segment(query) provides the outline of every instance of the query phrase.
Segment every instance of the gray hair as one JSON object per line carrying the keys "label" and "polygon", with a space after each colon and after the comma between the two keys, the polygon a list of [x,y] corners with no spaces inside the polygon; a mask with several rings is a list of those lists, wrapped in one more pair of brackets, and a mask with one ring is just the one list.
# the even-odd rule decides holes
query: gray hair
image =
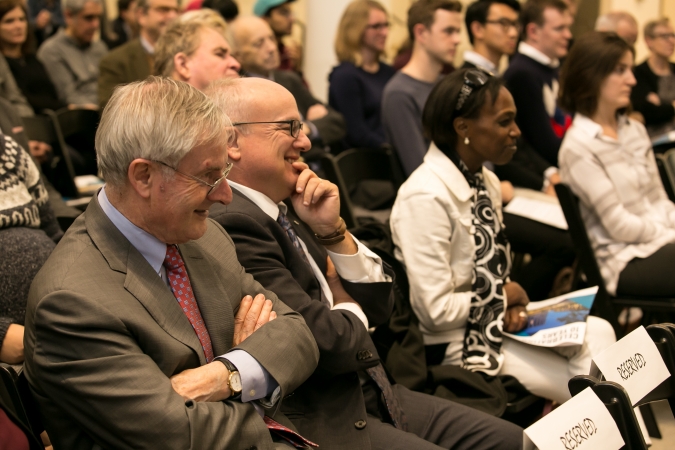
{"label": "gray hair", "polygon": [[605,14],[598,17],[595,24],[595,31],[616,31],[619,22],[624,21],[630,22],[637,26],[637,22],[635,18],[629,13],[624,11],[613,11]]}
{"label": "gray hair", "polygon": [[144,81],[136,82],[116,88],[102,115],[95,142],[98,164],[103,177],[110,186],[121,188],[126,184],[128,167],[133,160],[139,158],[160,161],[174,167],[194,148],[201,145],[224,145],[229,140],[231,125],[229,119],[205,94],[186,83],[158,77],[150,77]]}
{"label": "gray hair", "polygon": [[61,0],[61,5],[64,15],[66,14],[66,10],[72,14],[77,14],[83,10],[86,3],[91,2],[104,6],[102,0]]}
{"label": "gray hair", "polygon": [[[205,93],[221,111],[227,115],[233,122],[245,122],[250,120],[250,107],[248,103],[250,100],[252,92],[248,87],[244,86],[246,82],[246,78],[231,78],[214,81],[206,90]],[[248,134],[248,127],[244,126],[239,126],[239,131],[244,134]]]}

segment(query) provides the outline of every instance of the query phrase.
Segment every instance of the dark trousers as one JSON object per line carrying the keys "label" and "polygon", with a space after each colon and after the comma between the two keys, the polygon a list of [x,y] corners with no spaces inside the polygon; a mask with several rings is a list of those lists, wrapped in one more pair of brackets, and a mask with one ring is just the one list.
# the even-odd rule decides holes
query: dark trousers
{"label": "dark trousers", "polygon": [[532,301],[547,299],[555,278],[560,270],[573,264],[575,257],[574,247],[569,232],[516,215],[504,213],[505,232],[513,251],[520,253],[529,253],[533,259],[520,270],[511,276],[512,280],[518,282],[525,290]]}
{"label": "dark trousers", "polygon": [[620,275],[617,287],[617,294],[631,296],[662,297],[675,297],[675,244],[667,244],[650,256],[646,258],[636,258],[629,262]]}
{"label": "dark trousers", "polygon": [[408,432],[402,431],[381,419],[383,406],[377,395],[369,395],[376,391],[364,388],[368,417],[366,429],[370,432],[372,450],[436,450],[445,449],[470,450],[505,449],[522,449],[523,433],[521,428],[511,423],[463,405],[438,397],[412,391],[396,383],[393,388],[400,402],[408,423]]}

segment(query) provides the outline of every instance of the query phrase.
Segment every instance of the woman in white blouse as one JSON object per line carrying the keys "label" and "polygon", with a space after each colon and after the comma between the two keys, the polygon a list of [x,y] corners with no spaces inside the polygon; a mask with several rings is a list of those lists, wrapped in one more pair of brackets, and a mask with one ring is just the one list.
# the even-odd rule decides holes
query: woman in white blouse
{"label": "woman in white blouse", "polygon": [[457,71],[443,79],[430,94],[423,115],[423,129],[432,142],[423,163],[401,187],[392,211],[391,225],[397,258],[404,263],[410,282],[411,305],[418,318],[426,347],[428,364],[454,364],[487,375],[513,375],[533,394],[562,402],[570,397],[566,382],[573,376],[588,373],[592,357],[615,341],[614,333],[607,321],[589,316],[585,344],[561,351],[528,345],[502,337],[502,328],[511,332],[521,330],[525,325],[525,306],[529,301],[526,293],[518,283],[510,281],[510,252],[503,225],[500,185],[497,176],[482,165],[487,161],[502,165],[512,158],[520,131],[515,122],[516,110],[513,99],[502,80],[475,69]]}
{"label": "woman in white blouse", "polygon": [[672,297],[675,293],[675,277],[672,272],[675,262],[675,206],[667,197],[660,178],[648,135],[643,125],[627,117],[625,113],[630,104],[631,89],[636,83],[632,70],[634,50],[614,33],[593,32],[581,37],[574,46],[561,71],[560,105],[574,115],[574,120],[563,141],[559,155],[560,176],[563,182],[567,183],[579,198],[581,211],[607,289],[611,294]]}

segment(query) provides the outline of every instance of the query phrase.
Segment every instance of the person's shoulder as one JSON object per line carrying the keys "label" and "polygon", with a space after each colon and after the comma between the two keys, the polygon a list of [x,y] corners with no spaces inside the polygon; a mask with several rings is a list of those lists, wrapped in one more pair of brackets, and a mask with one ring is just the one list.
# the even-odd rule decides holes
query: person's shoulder
{"label": "person's shoulder", "polygon": [[273,73],[274,81],[290,90],[289,87],[296,88],[300,87],[304,87],[302,79],[298,74],[293,71],[289,70],[274,70]]}
{"label": "person's shoulder", "polygon": [[124,44],[109,51],[104,57],[102,61],[108,61],[115,60],[126,61],[129,55],[133,53],[142,52],[143,50],[141,45],[139,39],[132,39]]}
{"label": "person's shoulder", "polygon": [[331,72],[329,76],[330,81],[334,81],[337,79],[348,77],[358,76],[359,72],[359,68],[352,63],[345,61],[334,67]]}
{"label": "person's shoulder", "polygon": [[521,53],[517,53],[511,60],[508,67],[504,73],[504,78],[510,77],[516,74],[533,74],[539,72],[538,67],[542,66],[533,59],[528,56]]}
{"label": "person's shoulder", "polygon": [[64,38],[62,35],[57,33],[56,35],[52,36],[44,41],[37,50],[37,54],[38,58],[48,57],[60,51],[65,45]]}
{"label": "person's shoulder", "polygon": [[383,62],[380,62],[379,73],[384,76],[386,76],[393,77],[397,72],[397,71],[394,67]]}
{"label": "person's shoulder", "polygon": [[262,209],[242,194],[233,189],[233,196],[232,200],[227,206],[219,203],[215,204],[210,208],[209,213],[211,218],[227,229],[227,225],[235,222],[248,221],[254,221],[263,224],[268,221],[272,220]]}
{"label": "person's shoulder", "polygon": [[385,98],[389,95],[396,93],[413,96],[419,92],[419,87],[424,84],[424,83],[409,76],[399,71],[400,72],[395,73],[385,86],[383,93]]}

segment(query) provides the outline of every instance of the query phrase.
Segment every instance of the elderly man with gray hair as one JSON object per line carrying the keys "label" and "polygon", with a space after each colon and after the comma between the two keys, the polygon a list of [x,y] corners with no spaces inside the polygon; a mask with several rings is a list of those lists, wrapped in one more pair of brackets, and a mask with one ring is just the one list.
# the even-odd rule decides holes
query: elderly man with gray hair
{"label": "elderly man with gray hair", "polygon": [[603,31],[607,32],[611,31],[616,33],[630,45],[634,46],[638,38],[638,24],[635,18],[630,13],[623,11],[613,11],[602,15],[597,18],[595,26],[595,31]]}
{"label": "elderly man with gray hair", "polygon": [[225,78],[235,78],[239,76],[240,64],[232,55],[232,49],[226,37],[227,24],[217,12],[209,9],[188,12],[175,21],[158,40],[155,50],[155,58],[154,71],[155,75],[169,77],[175,80],[186,82],[200,90],[204,90],[214,81]]}
{"label": "elderly man with gray hair", "polygon": [[90,105],[94,108],[98,108],[98,87],[99,63],[108,51],[106,44],[100,40],[95,40],[100,28],[100,23],[103,12],[102,0],[62,0],[62,7],[67,28],[61,30],[42,44],[37,52],[37,56],[47,69],[49,75],[57,90],[58,96],[65,104]]}
{"label": "elderly man with gray hair", "polygon": [[67,449],[120,448],[203,449],[248,448],[268,449],[285,448],[284,439],[316,445],[303,440],[279,409],[279,402],[313,373],[318,361],[317,345],[303,319],[248,275],[238,261],[230,236],[207,215],[212,203],[230,203],[233,194],[225,178],[230,169],[226,147],[231,131],[229,119],[201,92],[185,83],[153,77],[118,88],[103,112],[95,143],[100,169],[107,183],[68,231],[37,276],[29,294],[25,326],[25,372],[54,447]]}

